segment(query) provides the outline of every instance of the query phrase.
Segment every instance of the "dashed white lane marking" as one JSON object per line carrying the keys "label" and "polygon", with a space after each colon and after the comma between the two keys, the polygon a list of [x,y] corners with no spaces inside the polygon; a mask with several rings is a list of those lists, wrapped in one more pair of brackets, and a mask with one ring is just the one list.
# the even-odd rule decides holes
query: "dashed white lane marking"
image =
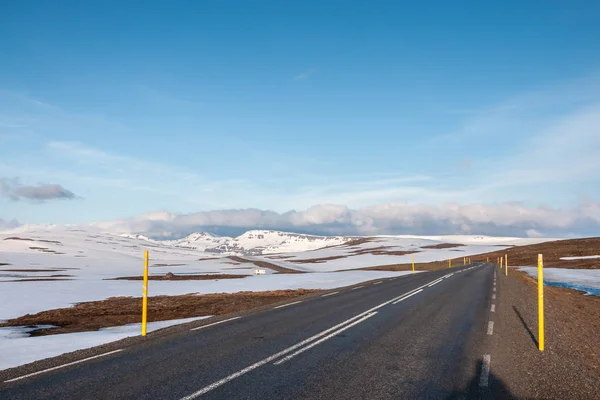
{"label": "dashed white lane marking", "polygon": [[337,294],[340,292],[338,291],[334,291],[336,292],[332,292],[327,294],[322,295],[321,297],[325,297]]}
{"label": "dashed white lane marking", "polygon": [[483,356],[483,360],[482,367],[479,384],[480,387],[487,387],[489,383],[490,366],[491,362],[491,355],[487,354]]}
{"label": "dashed white lane marking", "polygon": [[426,286],[430,287],[435,285],[443,280],[442,278],[439,279],[433,282]]}
{"label": "dashed white lane marking", "polygon": [[493,331],[494,323],[493,321],[489,321],[488,326],[487,334],[489,335],[493,335]]}
{"label": "dashed white lane marking", "polygon": [[496,300],[494,299],[496,299],[496,294],[493,294],[492,299]]}
{"label": "dashed white lane marking", "polygon": [[278,306],[274,307],[274,309],[277,309],[286,307],[297,304],[304,302],[302,301],[298,301],[294,302]]}
{"label": "dashed white lane marking", "polygon": [[274,363],[274,365],[279,365],[306,351],[315,346],[335,336],[351,327],[356,325],[377,314],[377,310],[355,321],[350,324],[345,326],[338,330],[333,332],[326,336],[308,345],[285,357]]}
{"label": "dashed white lane marking", "polygon": [[354,290],[365,287],[363,286],[358,286],[353,288],[350,290]]}
{"label": "dashed white lane marking", "polygon": [[4,381],[4,383],[8,383],[16,381],[47,372],[55,370],[69,366],[78,364],[83,362],[102,357],[117,353],[123,351],[123,349],[116,350],[105,353],[90,357],[80,360],[68,363],[58,366],[46,369],[36,372],[25,375],[15,378]]}
{"label": "dashed white lane marking", "polygon": [[[319,333],[305,340],[283,350],[222,379],[191,394],[182,398],[181,400],[192,400],[225,384],[247,373],[299,348],[353,321],[361,318],[407,295],[407,293],[404,294],[380,304],[337,325]],[[423,288],[430,283],[426,283],[426,284],[408,293],[411,293]]]}
{"label": "dashed white lane marking", "polygon": [[491,312],[495,312],[495,304],[492,304],[491,307]]}
{"label": "dashed white lane marking", "polygon": [[194,328],[190,329],[190,331],[193,331],[202,329],[216,325],[241,318],[241,317],[237,316],[239,317],[235,317],[228,319],[224,320],[209,324]]}
{"label": "dashed white lane marking", "polygon": [[495,288],[494,286],[493,291],[496,292],[496,287]]}
{"label": "dashed white lane marking", "polygon": [[406,299],[423,291],[423,289],[421,289],[419,290],[414,292],[399,299],[393,302],[392,304],[396,304],[400,302],[405,300]]}
{"label": "dashed white lane marking", "polygon": [[382,281],[378,281],[378,282],[373,283],[373,285],[377,285],[382,283]]}

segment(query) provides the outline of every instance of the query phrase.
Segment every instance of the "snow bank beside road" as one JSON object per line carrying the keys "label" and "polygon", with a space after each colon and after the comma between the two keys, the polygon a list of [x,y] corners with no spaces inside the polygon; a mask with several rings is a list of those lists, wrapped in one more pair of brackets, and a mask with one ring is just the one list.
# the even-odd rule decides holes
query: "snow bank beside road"
{"label": "snow bank beside road", "polygon": [[[0,366],[0,370],[15,367],[43,359],[57,356],[74,351],[93,347],[130,337],[140,335],[141,329],[141,323],[105,328],[98,331],[62,334],[34,337],[27,337],[27,331],[32,329],[20,327],[0,328]],[[154,322],[147,323],[148,332],[209,317],[209,316]]]}
{"label": "snow bank beside road", "polygon": [[[583,291],[591,295],[600,295],[600,270],[590,269],[575,269],[553,268],[544,268],[544,283],[547,285],[571,288],[572,289]],[[525,272],[530,276],[537,279],[537,267],[517,267],[517,269]]]}

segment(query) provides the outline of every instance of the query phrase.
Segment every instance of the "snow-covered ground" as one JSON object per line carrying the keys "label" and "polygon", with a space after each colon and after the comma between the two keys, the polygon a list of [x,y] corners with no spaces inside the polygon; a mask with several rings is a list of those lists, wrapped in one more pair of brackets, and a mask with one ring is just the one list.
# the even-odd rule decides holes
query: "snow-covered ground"
{"label": "snow-covered ground", "polygon": [[[267,231],[251,231],[237,238],[247,252],[257,248],[288,249],[291,242],[295,250],[308,249],[308,251],[281,253],[274,255],[248,256],[234,260],[225,256],[185,247],[182,242],[152,240],[140,235],[120,235],[55,227],[18,230],[0,234],[0,321],[45,310],[70,306],[78,302],[100,300],[116,296],[141,296],[141,282],[110,279],[127,276],[141,276],[143,269],[142,255],[145,248],[150,250],[150,275],[163,275],[168,272],[176,274],[236,274],[249,276],[241,279],[191,281],[151,281],[149,287],[150,295],[165,295],[306,288],[324,289],[353,284],[366,280],[387,276],[384,272],[349,271],[343,274],[321,274],[325,272],[411,262],[411,255],[392,255],[388,253],[402,251],[415,252],[415,263],[454,258],[459,264],[464,256],[501,249],[494,243],[519,244],[530,239],[506,238],[492,238],[480,236],[446,236],[433,238],[402,236],[379,236],[355,245],[339,245],[341,237],[326,238]],[[308,274],[273,274],[272,270],[266,269],[268,275],[254,276],[253,271],[257,268],[251,260],[265,261],[285,267],[303,271]],[[197,238],[218,241],[222,240],[208,234],[195,234],[188,237],[187,241]],[[444,249],[423,248],[451,242],[465,245]],[[298,264],[298,260],[316,259],[340,256],[340,258]],[[310,251],[316,245],[331,247]],[[369,251],[380,252],[373,255]]]}
{"label": "snow-covered ground", "polygon": [[[594,269],[576,269],[554,268],[544,268],[544,284],[549,285],[569,288],[586,292],[587,294],[600,296],[600,270]],[[537,267],[516,267],[516,268],[525,272],[530,276],[537,279]]]}
{"label": "snow-covered ground", "polygon": [[[411,254],[400,255],[391,252],[415,252],[416,263],[453,259],[460,265],[463,257],[501,249],[511,245],[530,244],[531,239],[459,236],[420,237],[412,236],[379,236],[367,239],[352,237],[323,237],[271,231],[251,231],[237,238],[222,238],[201,232],[176,241],[157,241],[138,234],[121,235],[53,226],[47,227],[27,227],[0,234],[0,321],[51,309],[67,307],[79,302],[99,300],[117,296],[141,296],[141,281],[115,280],[110,278],[143,275],[143,250],[150,250],[150,275],[163,275],[170,272],[178,275],[191,274],[229,274],[248,275],[244,278],[204,280],[154,280],[149,283],[150,302],[151,296],[288,289],[328,289],[356,284],[364,281],[403,275],[411,272],[364,271],[351,269],[410,262]],[[28,337],[23,328],[0,328],[0,369],[6,368],[138,334],[140,324],[92,332],[32,337]],[[266,267],[266,275],[253,275],[256,265],[251,261],[264,261],[284,267],[307,272],[303,274],[277,274]],[[151,323],[151,329],[155,329],[182,321]],[[451,248],[426,248],[447,243],[460,244]],[[297,261],[321,258],[316,262],[302,263]],[[233,259],[229,255],[242,256]]]}
{"label": "snow-covered ground", "polygon": [[571,260],[590,259],[595,259],[600,258],[600,255],[593,255],[591,256],[581,256],[565,257],[561,257],[560,260],[570,261]]}
{"label": "snow-covered ground", "polygon": [[[97,346],[129,337],[139,335],[141,330],[141,323],[105,328],[98,331],[51,335],[49,336],[29,337],[30,328],[17,327],[13,328],[0,328],[0,366],[0,370],[14,367],[46,358],[52,357],[78,350]],[[147,331],[151,332],[160,329],[209,317],[199,317],[147,323]]]}

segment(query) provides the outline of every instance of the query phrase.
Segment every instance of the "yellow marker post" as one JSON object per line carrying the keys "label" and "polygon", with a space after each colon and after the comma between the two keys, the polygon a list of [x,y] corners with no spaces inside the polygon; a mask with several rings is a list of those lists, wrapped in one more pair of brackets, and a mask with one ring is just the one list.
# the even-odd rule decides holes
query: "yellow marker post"
{"label": "yellow marker post", "polygon": [[507,277],[508,273],[508,261],[507,254],[505,254],[505,274]]}
{"label": "yellow marker post", "polygon": [[543,286],[544,286],[543,279],[543,255],[538,253],[538,334],[539,350],[544,352],[544,309]]}
{"label": "yellow marker post", "polygon": [[412,255],[412,271],[414,274],[415,270],[414,257],[414,252]]}
{"label": "yellow marker post", "polygon": [[489,262],[489,257],[487,257],[486,260],[486,262],[490,263]]}
{"label": "yellow marker post", "polygon": [[448,268],[451,268],[452,263],[450,258],[449,260],[448,258]]}
{"label": "yellow marker post", "polygon": [[148,250],[144,250],[144,268],[143,287],[142,310],[142,336],[146,336],[147,330],[147,314],[148,298],[147,300],[148,294],[148,268],[149,254]]}

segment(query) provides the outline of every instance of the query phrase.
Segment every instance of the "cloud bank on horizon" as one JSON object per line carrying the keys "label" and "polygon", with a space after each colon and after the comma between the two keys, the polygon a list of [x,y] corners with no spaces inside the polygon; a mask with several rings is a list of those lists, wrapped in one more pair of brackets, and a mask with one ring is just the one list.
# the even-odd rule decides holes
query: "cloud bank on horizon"
{"label": "cloud bank on horizon", "polygon": [[516,203],[509,203],[494,205],[468,205],[448,204],[441,206],[410,205],[402,203],[389,203],[352,210],[345,206],[328,204],[314,206],[304,211],[291,211],[283,213],[256,209],[223,210],[183,214],[176,214],[165,211],[144,214],[135,218],[93,223],[92,227],[118,233],[138,233],[157,238],[178,238],[194,232],[206,231],[222,235],[235,236],[252,229],[267,229],[326,235],[371,235],[394,234],[432,235],[455,234],[477,234],[495,236],[540,237],[563,237],[587,235],[600,230],[600,203],[587,203],[571,209],[557,209],[549,207],[529,207]]}

